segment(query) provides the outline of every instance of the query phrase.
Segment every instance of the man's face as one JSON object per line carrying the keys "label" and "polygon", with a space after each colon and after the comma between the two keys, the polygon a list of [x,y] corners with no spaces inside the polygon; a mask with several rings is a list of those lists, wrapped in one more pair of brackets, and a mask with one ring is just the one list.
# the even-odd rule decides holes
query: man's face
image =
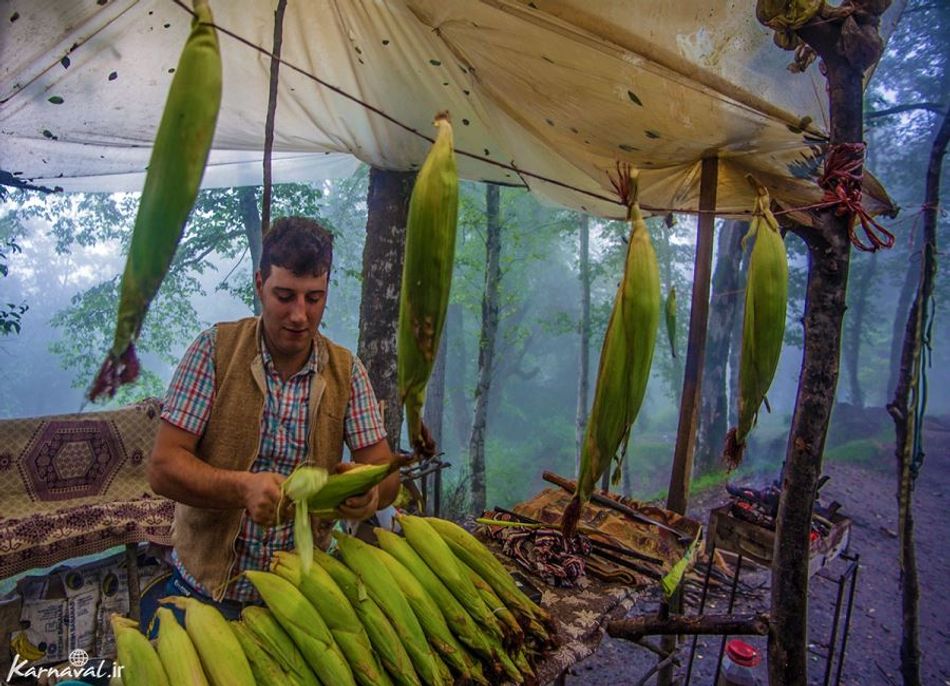
{"label": "man's face", "polygon": [[262,321],[269,349],[273,357],[292,358],[309,352],[312,338],[321,321],[325,307],[328,287],[328,273],[318,276],[296,276],[288,269],[273,265],[266,281],[262,281],[262,274],[258,271],[255,278],[256,289],[262,305]]}

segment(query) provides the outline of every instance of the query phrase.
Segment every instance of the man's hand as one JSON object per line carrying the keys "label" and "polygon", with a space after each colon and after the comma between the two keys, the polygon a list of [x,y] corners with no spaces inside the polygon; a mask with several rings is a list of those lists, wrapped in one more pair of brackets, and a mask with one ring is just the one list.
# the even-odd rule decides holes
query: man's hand
{"label": "man's hand", "polygon": [[280,523],[291,521],[293,516],[292,501],[288,498],[281,499],[282,495],[281,486],[286,477],[274,472],[247,472],[243,480],[243,495],[245,508],[253,521],[260,526],[269,527],[274,526],[277,522],[278,506],[282,508],[280,515]]}
{"label": "man's hand", "polygon": [[[378,511],[379,495],[378,486],[374,486],[364,493],[347,498],[336,510],[342,518],[352,520],[364,520],[369,518]],[[354,463],[338,463],[335,468],[336,473],[342,473],[354,467]]]}

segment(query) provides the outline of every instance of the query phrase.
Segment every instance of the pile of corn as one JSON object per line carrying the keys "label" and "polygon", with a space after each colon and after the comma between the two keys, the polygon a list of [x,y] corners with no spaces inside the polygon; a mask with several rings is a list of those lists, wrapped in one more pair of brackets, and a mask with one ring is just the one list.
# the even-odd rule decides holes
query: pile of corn
{"label": "pile of corn", "polygon": [[351,536],[336,534],[337,557],[316,549],[309,571],[305,572],[298,553],[277,553],[268,570],[245,572],[266,605],[245,607],[240,620],[229,622],[213,607],[191,598],[169,598],[164,601],[184,611],[184,629],[167,607],[158,610],[158,637],[154,648],[132,621],[116,616],[112,621],[125,685],[241,686],[246,685],[412,685],[525,683],[535,681],[535,665],[544,650],[555,646],[551,616],[522,593],[508,572],[476,538],[454,523],[441,519],[403,516],[398,519],[404,536],[377,528],[378,548]]}

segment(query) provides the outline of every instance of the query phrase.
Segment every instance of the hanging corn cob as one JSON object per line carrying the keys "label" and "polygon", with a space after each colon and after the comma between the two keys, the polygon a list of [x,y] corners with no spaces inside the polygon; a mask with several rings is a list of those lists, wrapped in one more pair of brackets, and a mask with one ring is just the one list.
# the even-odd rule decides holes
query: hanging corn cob
{"label": "hanging corn cob", "polygon": [[434,123],[438,130],[435,142],[417,176],[411,196],[408,214],[398,330],[397,374],[400,397],[406,412],[409,441],[416,451],[428,455],[433,454],[435,447],[421,418],[429,376],[438,350],[449,298],[455,250],[458,198],[458,177],[453,147],[453,134],[447,111],[436,115]]}
{"label": "hanging corn cob", "polygon": [[748,232],[742,240],[743,249],[748,240],[755,240],[749,260],[743,320],[743,328],[739,370],[738,425],[728,430],[722,458],[729,469],[737,467],[742,460],[748,436],[756,422],[759,407],[765,399],[778,365],[784,338],[788,289],[788,263],[783,239],[776,219],[771,211],[768,191],[749,175],[748,180],[756,190],[755,212]]}
{"label": "hanging corn cob", "polygon": [[195,0],[195,16],[190,33],[177,65],[153,147],[121,285],[119,306],[113,344],[88,394],[91,401],[104,394],[111,398],[120,385],[134,381],[138,374],[138,365],[134,345],[151,302],[158,290],[171,262],[197,195],[211,144],[221,100],[221,59],[211,11],[206,0]]}
{"label": "hanging corn cob", "polygon": [[658,265],[648,230],[638,205],[636,179],[631,177],[629,165],[617,164],[618,178],[612,181],[621,199],[628,208],[627,216],[631,226],[623,277],[617,292],[602,348],[593,404],[582,447],[577,489],[563,516],[561,529],[566,537],[575,533],[581,509],[612,460],[617,461],[612,482],[619,483],[620,467],[627,445],[631,427],[637,416],[646,390],[651,368],[660,312],[660,291]]}

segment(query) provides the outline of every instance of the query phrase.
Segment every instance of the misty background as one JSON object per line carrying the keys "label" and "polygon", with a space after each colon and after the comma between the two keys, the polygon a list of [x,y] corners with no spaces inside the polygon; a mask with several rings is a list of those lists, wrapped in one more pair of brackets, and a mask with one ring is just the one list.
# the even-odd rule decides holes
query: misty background
{"label": "misty background", "polygon": [[[147,317],[138,346],[143,375],[107,405],[84,405],[83,395],[111,344],[119,282],[137,206],[137,194],[43,194],[8,190],[0,214],[0,419],[97,410],[163,394],[177,361],[192,339],[210,324],[253,314],[252,266],[248,242],[248,203],[259,206],[261,188],[202,191],[170,272]],[[628,226],[541,204],[522,189],[499,189],[500,260],[495,365],[490,381],[484,448],[488,504],[508,506],[539,491],[544,468],[573,478],[577,451],[583,281],[590,285],[589,402],[592,398],[601,343],[622,267]],[[917,284],[924,175],[941,103],[950,89],[949,11],[938,3],[909,7],[868,87],[866,127],[870,168],[902,209],[896,220],[881,220],[898,238],[893,249],[871,254],[853,250],[837,398],[825,457],[893,466],[893,425],[884,408],[891,398],[909,301]],[[486,185],[462,182],[456,262],[445,342],[446,367],[441,449],[452,466],[445,474],[447,508],[465,508],[486,273]],[[675,360],[661,324],[647,397],[632,433],[621,490],[638,498],[665,495],[672,461],[685,355],[696,229],[694,216],[649,219],[659,262],[663,297],[675,286],[678,299]],[[369,174],[365,166],[349,178],[276,186],[272,216],[299,214],[318,218],[335,234],[335,256],[323,333],[356,351]],[[725,432],[709,422],[714,395],[724,396],[733,422],[736,353],[739,342],[744,281],[741,239],[745,224],[718,221],[710,320],[725,331],[725,348],[707,351],[707,377],[693,488],[723,478],[717,460]],[[784,454],[801,362],[802,316],[807,259],[803,242],[791,232],[784,238],[791,262],[786,347],[769,395],[771,413],[761,412],[741,473],[757,470],[777,476]],[[940,384],[948,358],[947,277],[938,273],[928,414],[950,414],[950,389]],[[583,266],[582,235],[589,232],[587,269]],[[729,316],[722,309],[729,300],[738,305]],[[709,373],[719,359],[723,374]],[[944,174],[943,198],[950,186]]]}

